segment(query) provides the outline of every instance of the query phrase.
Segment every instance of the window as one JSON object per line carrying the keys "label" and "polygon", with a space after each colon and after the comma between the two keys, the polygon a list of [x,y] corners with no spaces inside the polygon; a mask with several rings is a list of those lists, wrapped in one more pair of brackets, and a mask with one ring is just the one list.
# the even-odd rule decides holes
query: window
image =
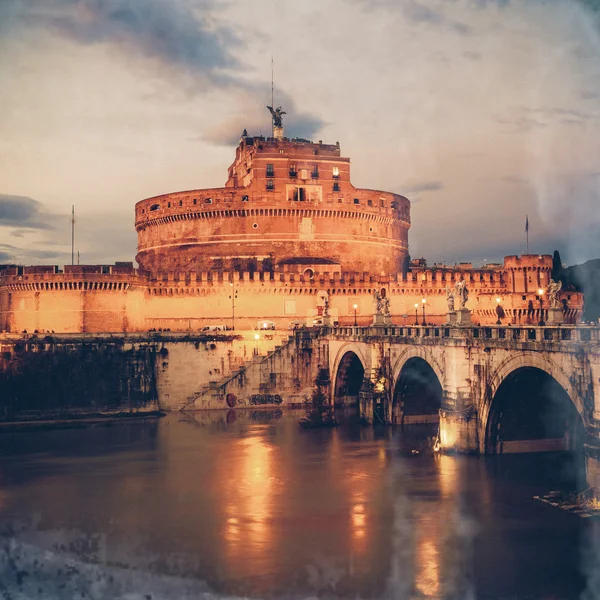
{"label": "window", "polygon": [[150,207],[150,211],[155,211],[160,209],[160,205],[159,204],[155,204]]}
{"label": "window", "polygon": [[312,169],[311,176],[311,178],[316,179],[318,179],[319,175],[318,167],[315,164]]}
{"label": "window", "polygon": [[334,178],[339,178],[339,167],[335,166],[337,167],[333,167],[333,173],[332,171],[333,177]]}
{"label": "window", "polygon": [[257,223],[253,223],[252,227],[254,228],[252,229],[256,229],[258,228],[258,224]]}
{"label": "window", "polygon": [[205,204],[212,204],[213,202],[212,198],[206,198],[205,200]]}
{"label": "window", "polygon": [[295,164],[291,164],[289,167],[289,177],[292,178],[296,178],[297,176],[297,169]]}
{"label": "window", "polygon": [[340,191],[339,183],[337,182],[336,181],[333,185],[333,191]]}
{"label": "window", "polygon": [[169,201],[168,203],[168,208],[172,207],[171,206],[171,204]]}
{"label": "window", "polygon": [[193,204],[196,205],[197,203],[197,199],[193,199]]}
{"label": "window", "polygon": [[[372,200],[368,200],[368,206],[372,206]],[[355,203],[357,203],[359,202],[356,202],[357,198],[356,200],[355,198]]]}
{"label": "window", "polygon": [[[354,204],[356,205],[360,204],[360,200],[358,198],[354,198]],[[333,185],[337,185],[339,184],[335,184]]]}
{"label": "window", "polygon": [[275,188],[273,179],[269,179],[267,180],[266,189],[269,190],[274,190]]}
{"label": "window", "polygon": [[381,208],[385,207],[385,204],[383,199],[380,199],[380,207],[383,207]]}
{"label": "window", "polygon": [[243,195],[245,196],[242,196],[242,202],[247,202],[249,201],[249,197],[247,195]]}
{"label": "window", "polygon": [[391,206],[392,209],[397,209],[398,207],[398,205],[396,201],[392,201],[390,206]]}
{"label": "window", "polygon": [[273,177],[274,175],[274,168],[273,164],[267,164],[266,167],[266,176],[269,177]]}
{"label": "window", "polygon": [[181,208],[182,204],[182,200],[179,201],[179,205]]}

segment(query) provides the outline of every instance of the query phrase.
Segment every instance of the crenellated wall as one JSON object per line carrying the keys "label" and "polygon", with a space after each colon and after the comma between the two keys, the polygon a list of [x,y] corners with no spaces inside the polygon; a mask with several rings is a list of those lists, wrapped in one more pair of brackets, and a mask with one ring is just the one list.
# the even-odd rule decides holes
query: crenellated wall
{"label": "crenellated wall", "polygon": [[[548,257],[536,257],[532,261],[544,263],[528,273],[528,290],[515,279],[513,270],[503,268],[468,269],[441,267],[431,269],[415,268],[409,273],[381,276],[364,273],[340,272],[338,265],[316,264],[290,264],[276,272],[158,272],[151,278],[138,273],[32,272],[25,267],[20,275],[9,271],[0,272],[0,329],[19,332],[40,330],[61,332],[142,331],[167,328],[176,331],[196,330],[208,325],[233,326],[234,312],[236,329],[255,328],[259,319],[273,320],[279,329],[285,329],[295,320],[311,325],[314,318],[322,314],[326,297],[333,320],[343,324],[352,324],[355,318],[360,325],[371,324],[373,316],[373,293],[377,291],[389,298],[392,321],[398,325],[420,323],[445,323],[447,312],[446,289],[463,278],[469,290],[468,308],[472,310],[473,320],[483,324],[497,323],[497,305],[504,311],[503,323],[538,323],[547,314],[548,304],[543,298],[541,307],[537,290],[540,282],[549,280]],[[567,323],[576,321],[581,312],[582,295],[564,290],[560,295],[566,304],[564,315]],[[507,257],[507,264],[512,264],[513,257]]]}

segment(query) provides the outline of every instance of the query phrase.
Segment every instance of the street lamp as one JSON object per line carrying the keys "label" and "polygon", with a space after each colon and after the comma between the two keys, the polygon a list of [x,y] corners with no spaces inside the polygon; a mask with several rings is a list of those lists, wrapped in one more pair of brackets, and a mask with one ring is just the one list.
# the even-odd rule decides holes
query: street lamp
{"label": "street lamp", "polygon": [[357,311],[358,305],[356,304],[353,305],[354,313],[354,325],[356,328],[357,324]]}
{"label": "street lamp", "polygon": [[422,306],[423,316],[422,325],[424,326],[426,325],[425,316],[425,308],[426,298],[422,298]]}
{"label": "street lamp", "polygon": [[254,351],[254,355],[257,355],[258,353],[258,340],[260,339],[260,335],[257,333],[255,334],[254,335],[255,344]]}
{"label": "street lamp", "polygon": [[540,305],[540,319],[538,325],[540,326],[544,326],[545,324],[543,318],[543,298],[544,290],[541,288],[539,288],[537,294],[538,292],[538,297]]}
{"label": "street lamp", "polygon": [[415,310],[415,326],[418,326],[418,303],[416,303],[414,304]]}
{"label": "street lamp", "polygon": [[229,284],[232,288],[230,298],[232,301],[232,330],[235,330],[235,300],[237,297],[237,290],[236,290],[233,282]]}
{"label": "street lamp", "polygon": [[500,320],[501,309],[500,305],[501,299],[502,298],[498,297],[496,299],[497,304],[496,308],[497,320],[496,324],[499,325],[501,325],[501,318]]}

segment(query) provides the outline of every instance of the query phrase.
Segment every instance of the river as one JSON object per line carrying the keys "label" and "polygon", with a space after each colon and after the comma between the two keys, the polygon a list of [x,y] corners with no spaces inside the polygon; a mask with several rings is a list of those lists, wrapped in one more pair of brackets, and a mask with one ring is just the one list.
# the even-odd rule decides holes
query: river
{"label": "river", "polygon": [[436,433],[422,429],[360,427],[351,412],[340,415],[341,426],[333,430],[300,430],[297,412],[256,410],[225,413],[197,413],[188,418],[174,413],[158,421],[122,422],[112,426],[0,434],[0,597],[152,600],[184,598],[431,598],[522,599],[596,598],[600,585],[600,528],[592,519],[583,519],[533,500],[535,494],[580,488],[581,465],[570,456],[547,454],[490,457],[411,454],[423,437]]}

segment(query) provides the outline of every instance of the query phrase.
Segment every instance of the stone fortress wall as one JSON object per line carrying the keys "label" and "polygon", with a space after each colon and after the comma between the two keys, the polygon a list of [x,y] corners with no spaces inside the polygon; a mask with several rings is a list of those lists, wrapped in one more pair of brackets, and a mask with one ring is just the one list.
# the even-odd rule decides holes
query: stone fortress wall
{"label": "stone fortress wall", "polygon": [[[547,255],[508,256],[502,264],[474,270],[470,264],[425,266],[424,262],[414,260],[408,269],[408,230],[410,226],[410,200],[395,193],[355,188],[350,181],[350,159],[341,156],[340,146],[285,138],[280,127],[275,138],[242,136],[224,187],[165,194],[137,202],[135,209],[135,225],[138,235],[137,270],[132,263],[85,266],[8,267],[0,270],[0,332],[134,332],[162,329],[191,332],[208,325],[234,326],[238,329],[256,328],[258,320],[271,320],[282,330],[296,322],[312,325],[315,318],[323,314],[326,297],[333,323],[369,325],[373,320],[375,291],[389,298],[392,321],[399,325],[446,322],[447,315],[446,289],[465,279],[469,292],[468,304],[476,323],[496,323],[498,303],[504,312],[503,323],[539,323],[547,306],[540,305],[537,290],[549,284],[553,259]],[[582,295],[563,291],[565,321],[574,323],[581,311]]]}
{"label": "stone fortress wall", "polygon": [[273,266],[293,257],[305,257],[342,263],[346,270],[376,273],[398,272],[408,251],[408,230],[410,226],[410,202],[402,196],[388,192],[356,188],[350,183],[350,159],[341,157],[339,146],[319,144],[309,142],[243,137],[237,149],[236,159],[229,169],[229,177],[224,187],[165,194],[136,203],[135,221],[138,238],[138,253],[136,259],[142,269],[154,273],[158,271],[204,271],[229,269],[250,264],[260,267],[265,259]]}
{"label": "stone fortress wall", "polygon": [[[6,269],[0,273],[0,330],[16,332],[26,331],[87,332],[131,332],[166,328],[176,331],[196,330],[206,325],[232,325],[235,310],[235,329],[255,328],[260,319],[274,320],[278,328],[285,329],[294,321],[309,323],[322,312],[325,296],[329,301],[329,309],[334,321],[349,325],[353,324],[356,304],[356,322],[361,325],[371,324],[373,316],[373,291],[389,296],[392,321],[398,325],[423,323],[423,297],[425,301],[425,322],[445,323],[447,314],[446,288],[463,278],[469,289],[468,307],[473,311],[473,320],[482,324],[496,323],[498,298],[506,315],[501,322],[518,324],[537,323],[540,319],[537,288],[545,288],[550,279],[552,256],[506,257],[503,266],[478,269],[468,268],[414,268],[407,273],[383,276],[329,270],[330,265],[286,265],[285,270],[276,272],[165,272],[149,277],[132,268],[126,273],[113,272],[107,267],[70,267],[59,273],[55,267],[25,267]],[[568,303],[567,322],[574,322],[582,310],[581,294],[565,291],[560,294]],[[533,313],[529,307],[530,300],[533,304]]]}

